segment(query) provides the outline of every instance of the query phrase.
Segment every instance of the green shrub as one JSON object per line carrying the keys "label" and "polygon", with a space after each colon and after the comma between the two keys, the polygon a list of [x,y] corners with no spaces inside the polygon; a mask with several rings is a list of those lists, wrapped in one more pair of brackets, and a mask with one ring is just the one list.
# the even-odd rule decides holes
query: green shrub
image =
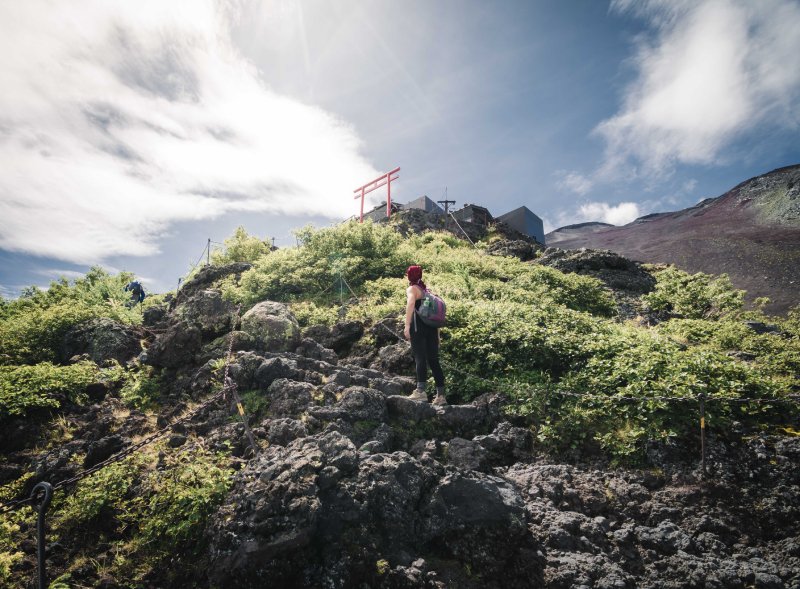
{"label": "green shrub", "polygon": [[227,296],[248,304],[267,299],[285,301],[319,295],[331,290],[341,274],[352,288],[360,287],[366,279],[402,274],[401,264],[397,260],[397,250],[402,238],[390,228],[369,222],[362,224],[350,222],[336,227],[316,230],[309,226],[295,232],[302,247],[281,249],[257,260],[251,270],[242,275],[240,287],[228,289]]}
{"label": "green shrub", "polygon": [[302,328],[312,325],[326,325],[330,326],[336,323],[338,318],[338,309],[334,306],[326,306],[321,304],[317,304],[312,301],[302,301],[290,303],[290,308]]}
{"label": "green shrub", "polygon": [[22,417],[34,409],[56,409],[60,407],[62,398],[74,402],[82,402],[87,386],[98,381],[101,375],[100,369],[92,362],[84,361],[68,366],[59,366],[46,362],[31,366],[0,366],[0,416]]}
{"label": "green shrub", "polygon": [[134,369],[126,371],[122,369],[120,376],[123,383],[120,389],[120,399],[129,407],[141,410],[151,409],[156,405],[160,395],[161,389],[161,383],[153,368],[149,366],[143,366],[137,365]]}
{"label": "green shrub", "polygon": [[132,274],[122,273],[111,276],[100,268],[92,268],[84,278],[75,280],[72,285],[65,279],[54,281],[46,291],[34,287],[27,289],[19,299],[5,302],[0,308],[0,364],[31,364],[55,360],[64,334],[72,327],[86,320],[97,317],[107,317],[122,323],[135,324],[141,321],[140,310],[127,308],[125,304],[129,299],[129,295],[123,291],[124,287],[132,278]]}
{"label": "green shrub", "polygon": [[213,264],[220,265],[235,262],[247,262],[252,263],[270,252],[271,248],[269,242],[260,239],[254,236],[249,235],[245,229],[240,226],[235,231],[233,236],[224,240],[225,247],[224,251],[216,251],[211,253],[211,260]]}
{"label": "green shrub", "polygon": [[133,487],[148,461],[144,454],[134,454],[120,461],[107,466],[79,482],[72,493],[54,502],[53,526],[60,536],[73,532],[81,532],[86,531],[101,518],[110,518],[120,527],[133,523],[139,515],[130,508],[130,502],[133,496]]}
{"label": "green shrub", "polygon": [[[100,557],[103,561],[94,561],[96,566],[104,569],[107,574],[123,581],[123,587],[140,587],[142,579],[165,561],[173,563],[203,550],[202,533],[208,518],[224,498],[232,482],[232,473],[226,455],[210,452],[194,445],[175,450],[162,445],[146,448],[100,470],[79,482],[69,495],[58,495],[54,498],[50,523],[54,538],[65,544],[75,543],[77,537],[93,537],[94,554],[115,554],[113,558]],[[182,566],[192,566],[192,562],[183,562]],[[0,555],[4,548],[0,541]]]}
{"label": "green shrub", "polygon": [[227,457],[212,453],[202,448],[196,447],[182,451],[167,454],[161,470],[151,471],[144,482],[147,498],[139,497],[133,504],[144,508],[146,516],[141,519],[139,532],[143,541],[150,545],[169,551],[188,541],[192,542],[191,551],[197,551],[201,544],[195,540],[203,529],[209,515],[215,510],[227,493],[232,481],[232,470],[226,466]]}
{"label": "green shrub", "polygon": [[654,291],[644,296],[643,300],[652,310],[669,313],[688,318],[698,319],[705,318],[717,318],[742,308],[745,291],[734,289],[726,273],[716,277],[704,273],[690,274],[672,267],[655,272],[657,282]]}

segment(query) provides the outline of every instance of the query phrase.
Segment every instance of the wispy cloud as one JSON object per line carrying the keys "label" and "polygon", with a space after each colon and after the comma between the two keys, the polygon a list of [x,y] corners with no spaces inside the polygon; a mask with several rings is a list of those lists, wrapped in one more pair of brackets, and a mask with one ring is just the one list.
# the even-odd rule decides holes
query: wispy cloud
{"label": "wispy cloud", "polygon": [[34,271],[34,274],[48,278],[52,280],[62,277],[66,278],[68,281],[84,277],[86,272],[51,268],[46,268],[44,269],[38,269]]}
{"label": "wispy cloud", "polygon": [[569,172],[561,170],[556,173],[557,178],[556,185],[563,191],[573,193],[582,196],[588,193],[593,188],[593,181],[585,176],[575,171]]}
{"label": "wispy cloud", "polygon": [[794,65],[800,52],[800,4],[792,0],[701,0],[613,0],[611,10],[621,13],[631,13],[648,21],[651,33],[640,37],[634,59],[635,79],[626,87],[620,112],[599,124],[595,130],[606,142],[605,162],[596,176],[605,179],[626,175],[660,177],[671,172],[675,164],[711,164],[719,162],[732,141],[761,126],[797,128],[800,123],[800,69]]}
{"label": "wispy cloud", "polygon": [[378,173],[360,154],[361,145],[355,130],[347,123],[318,108],[287,99],[271,91],[255,69],[237,53],[230,40],[230,5],[211,1],[160,2],[88,1],[76,6],[34,1],[0,4],[0,184],[0,248],[81,263],[93,263],[113,255],[147,255],[156,253],[160,237],[172,222],[210,218],[235,210],[344,217],[353,211],[352,188]]}

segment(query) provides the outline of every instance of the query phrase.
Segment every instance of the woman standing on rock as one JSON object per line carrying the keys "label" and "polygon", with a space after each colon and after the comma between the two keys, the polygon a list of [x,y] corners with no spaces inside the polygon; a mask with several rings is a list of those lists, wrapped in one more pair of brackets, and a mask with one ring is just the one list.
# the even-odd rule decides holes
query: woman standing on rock
{"label": "woman standing on rock", "polygon": [[439,360],[439,352],[440,336],[438,328],[428,326],[416,316],[416,312],[419,308],[425,292],[426,287],[422,279],[422,268],[416,265],[408,267],[406,273],[409,283],[407,290],[404,337],[410,341],[416,364],[416,372],[417,388],[408,398],[417,401],[428,401],[425,389],[427,378],[427,368],[429,364],[435,380],[437,393],[433,401],[434,405],[442,406],[447,404],[444,391],[445,379]]}

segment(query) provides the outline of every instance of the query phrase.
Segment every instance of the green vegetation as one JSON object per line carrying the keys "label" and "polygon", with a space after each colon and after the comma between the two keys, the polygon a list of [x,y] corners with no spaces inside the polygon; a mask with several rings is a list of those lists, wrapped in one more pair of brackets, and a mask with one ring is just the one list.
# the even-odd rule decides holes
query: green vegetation
{"label": "green vegetation", "polygon": [[654,291],[644,296],[644,301],[655,311],[665,312],[692,319],[708,318],[717,319],[729,313],[742,310],[745,291],[734,289],[726,273],[716,277],[701,273],[691,275],[671,267],[656,272],[657,283]]}
{"label": "green vegetation", "polygon": [[[508,413],[527,418],[541,448],[579,457],[592,454],[630,465],[642,459],[648,443],[668,440],[697,445],[699,395],[707,397],[707,421],[714,436],[726,436],[735,421],[746,429],[797,433],[798,405],[778,403],[725,403],[729,398],[778,398],[797,392],[800,373],[800,307],[781,319],[742,309],[742,295],[725,276],[690,275],[674,268],[651,269],[657,280],[655,291],[641,298],[643,312],[662,320],[655,326],[620,319],[611,292],[598,280],[485,253],[486,241],[476,247],[442,232],[404,237],[383,225],[347,223],[318,231],[307,226],[296,233],[301,246],[272,252],[266,243],[240,229],[226,242],[226,253],[214,253],[214,264],[245,260],[254,266],[237,281],[231,276],[218,283],[226,297],[247,306],[266,299],[288,302],[301,325],[333,324],[342,319],[374,323],[385,318],[402,319],[407,282],[402,276],[407,265],[422,264],[428,286],[447,300],[449,325],[442,333],[442,352],[451,403],[467,402],[484,393],[503,392],[509,397]],[[80,481],[73,494],[57,496],[52,507],[52,533],[66,545],[91,533],[95,552],[74,559],[59,581],[66,587],[80,567],[95,566],[99,576],[106,574],[133,587],[177,554],[188,555],[202,548],[196,540],[231,485],[230,457],[205,450],[191,441],[180,450],[151,446]],[[102,367],[88,361],[59,366],[59,350],[65,333],[76,324],[98,316],[129,324],[139,323],[142,311],[126,309],[128,273],[113,276],[94,268],[81,280],[54,282],[47,291],[31,289],[16,301],[0,301],[0,419],[52,419],[37,445],[47,449],[72,436],[69,405],[85,403],[96,382],[127,407],[149,413],[149,419],[171,383],[161,371],[135,363]],[[11,569],[20,559],[20,538],[31,531],[33,512],[28,507],[0,517],[0,584],[11,582]],[[256,418],[269,414],[263,393],[245,390],[240,394],[249,415]],[[396,428],[397,439],[409,441],[433,434],[430,423],[422,421],[411,432]],[[30,473],[0,489],[0,502],[19,496]],[[759,334],[744,321],[762,322],[775,326]],[[372,431],[376,423],[357,422],[357,431]],[[369,330],[360,344],[366,350],[374,339]],[[185,570],[193,564],[184,562],[169,569]],[[384,560],[376,562],[378,573],[385,570]],[[224,359],[211,364],[220,373]],[[218,373],[210,383],[220,386]]]}
{"label": "green vegetation", "polygon": [[134,277],[129,272],[111,276],[100,268],[94,267],[84,277],[73,282],[72,286],[65,278],[52,282],[46,291],[33,287],[25,291],[20,298],[12,301],[0,299],[0,365],[21,364],[34,364],[57,359],[59,346],[65,333],[73,326],[94,317],[107,317],[121,323],[136,324],[141,321],[140,309],[128,309],[125,304],[131,296],[122,289]]}
{"label": "green vegetation", "polygon": [[0,366],[0,416],[9,416],[16,417],[23,416],[34,409],[56,409],[60,407],[63,399],[73,402],[82,402],[86,388],[100,378],[101,372],[97,365],[87,360],[68,366],[59,366],[46,362],[31,366]]}
{"label": "green vegetation", "polygon": [[240,226],[235,230],[234,235],[224,241],[225,247],[224,251],[216,251],[212,252],[211,257],[212,263],[216,265],[221,265],[236,262],[254,262],[269,252],[271,248],[269,243],[258,238],[248,234],[244,228]]}
{"label": "green vegetation", "polygon": [[120,380],[122,380],[123,384],[120,390],[120,397],[127,406],[140,410],[154,408],[160,395],[161,386],[160,379],[153,368],[148,366],[142,366],[137,363],[136,368],[126,371],[120,368]]}
{"label": "green vegetation", "polygon": [[[599,281],[508,258],[491,256],[448,234],[430,233],[403,239],[390,228],[381,225],[351,223],[315,231],[307,227],[298,233],[303,247],[278,251],[257,261],[238,284],[226,283],[226,296],[246,304],[267,298],[290,302],[304,325],[336,322],[341,298],[349,299],[351,287],[358,295],[344,309],[347,318],[370,322],[402,315],[405,288],[404,269],[413,262],[424,266],[426,283],[448,302],[449,327],[444,330],[442,350],[453,401],[467,401],[484,392],[503,391],[513,397],[511,412],[532,417],[540,443],[556,451],[603,452],[615,460],[635,461],[642,456],[647,441],[674,438],[693,441],[697,428],[697,401],[701,393],[717,401],[709,401],[709,421],[721,435],[734,420],[756,427],[787,422],[791,409],[773,404],[731,404],[718,401],[727,397],[778,397],[791,391],[797,379],[800,348],[796,328],[796,313],[784,321],[742,311],[743,292],[733,288],[727,276],[691,275],[674,268],[654,270],[658,286],[641,301],[650,311],[673,318],[652,329],[618,321],[611,294]],[[787,335],[757,335],[743,324],[745,318],[777,322]],[[686,397],[688,401],[663,400],[656,397]],[[342,278],[348,289],[342,297]]]}
{"label": "green vegetation", "polygon": [[[196,446],[180,450],[159,447],[132,455],[120,462],[108,466],[80,482],[72,494],[54,499],[51,519],[54,536],[58,539],[75,538],[84,534],[96,535],[98,527],[104,531],[96,541],[115,553],[115,557],[105,564],[108,573],[119,579],[126,579],[130,587],[139,586],[140,579],[165,559],[174,558],[176,554],[197,554],[203,547],[199,539],[210,515],[218,506],[230,488],[232,471],[227,467],[227,456],[213,453]],[[82,563],[78,558],[73,569]],[[154,462],[159,455],[158,469]]]}

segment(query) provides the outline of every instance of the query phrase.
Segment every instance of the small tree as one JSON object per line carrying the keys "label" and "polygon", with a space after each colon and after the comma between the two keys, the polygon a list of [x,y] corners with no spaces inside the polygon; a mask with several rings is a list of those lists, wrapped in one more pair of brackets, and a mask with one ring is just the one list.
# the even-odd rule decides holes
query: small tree
{"label": "small tree", "polygon": [[212,253],[212,262],[217,265],[235,262],[247,262],[251,263],[270,252],[270,244],[254,236],[249,235],[243,227],[239,226],[235,231],[233,236],[225,240],[225,251],[217,251]]}

